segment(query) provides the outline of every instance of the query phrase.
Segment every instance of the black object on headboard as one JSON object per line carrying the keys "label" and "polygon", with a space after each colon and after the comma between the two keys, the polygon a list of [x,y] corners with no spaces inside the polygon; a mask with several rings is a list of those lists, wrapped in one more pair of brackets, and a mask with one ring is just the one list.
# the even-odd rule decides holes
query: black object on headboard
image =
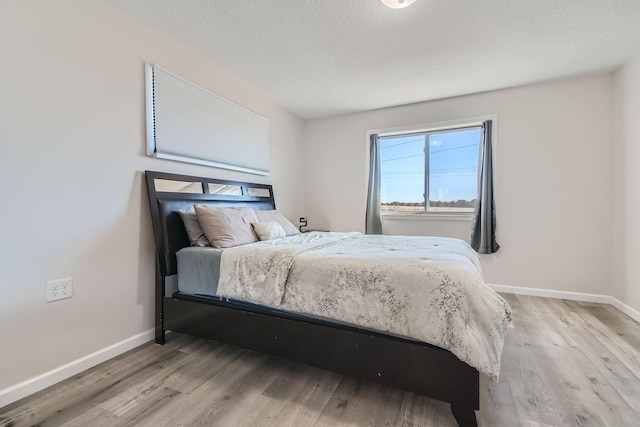
{"label": "black object on headboard", "polygon": [[179,211],[194,211],[194,204],[222,207],[248,207],[258,210],[270,210],[275,209],[272,185],[230,181],[151,171],[145,171],[159,271],[159,275],[163,278],[177,273],[176,252],[181,249],[190,245]]}

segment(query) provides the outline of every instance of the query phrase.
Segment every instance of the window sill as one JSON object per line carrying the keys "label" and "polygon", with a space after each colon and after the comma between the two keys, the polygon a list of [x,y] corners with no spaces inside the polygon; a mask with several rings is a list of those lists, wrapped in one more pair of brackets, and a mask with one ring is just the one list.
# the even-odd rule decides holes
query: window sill
{"label": "window sill", "polygon": [[437,221],[466,221],[470,222],[473,221],[474,215],[470,213],[383,213],[381,216],[382,220],[388,221],[389,220],[402,220]]}

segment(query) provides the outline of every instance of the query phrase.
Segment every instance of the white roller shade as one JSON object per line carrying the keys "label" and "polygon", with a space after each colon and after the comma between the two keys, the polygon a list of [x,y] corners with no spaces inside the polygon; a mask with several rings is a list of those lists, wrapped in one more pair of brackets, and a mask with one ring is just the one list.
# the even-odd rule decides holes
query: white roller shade
{"label": "white roller shade", "polygon": [[156,157],[269,176],[269,123],[268,119],[189,82],[155,65],[147,65],[147,154]]}

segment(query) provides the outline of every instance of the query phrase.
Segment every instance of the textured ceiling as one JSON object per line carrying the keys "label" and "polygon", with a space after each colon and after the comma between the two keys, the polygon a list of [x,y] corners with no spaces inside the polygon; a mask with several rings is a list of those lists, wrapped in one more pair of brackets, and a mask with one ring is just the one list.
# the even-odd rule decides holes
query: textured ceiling
{"label": "textured ceiling", "polygon": [[407,9],[389,9],[376,0],[104,0],[134,18],[200,53],[218,66],[302,118],[313,118],[467,94],[537,82],[577,74],[616,69],[640,46],[640,0],[418,0]]}

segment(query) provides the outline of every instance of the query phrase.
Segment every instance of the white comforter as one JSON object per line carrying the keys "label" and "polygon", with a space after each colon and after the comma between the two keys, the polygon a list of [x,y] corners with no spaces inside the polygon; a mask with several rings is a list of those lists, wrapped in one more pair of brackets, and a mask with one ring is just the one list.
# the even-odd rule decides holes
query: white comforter
{"label": "white comforter", "polygon": [[243,300],[294,312],[316,315],[423,341],[449,350],[461,360],[493,378],[498,379],[504,334],[511,321],[511,312],[507,303],[483,282],[478,256],[464,241],[449,238],[363,235],[358,233],[322,233],[313,232],[227,249],[222,253],[218,296]]}

